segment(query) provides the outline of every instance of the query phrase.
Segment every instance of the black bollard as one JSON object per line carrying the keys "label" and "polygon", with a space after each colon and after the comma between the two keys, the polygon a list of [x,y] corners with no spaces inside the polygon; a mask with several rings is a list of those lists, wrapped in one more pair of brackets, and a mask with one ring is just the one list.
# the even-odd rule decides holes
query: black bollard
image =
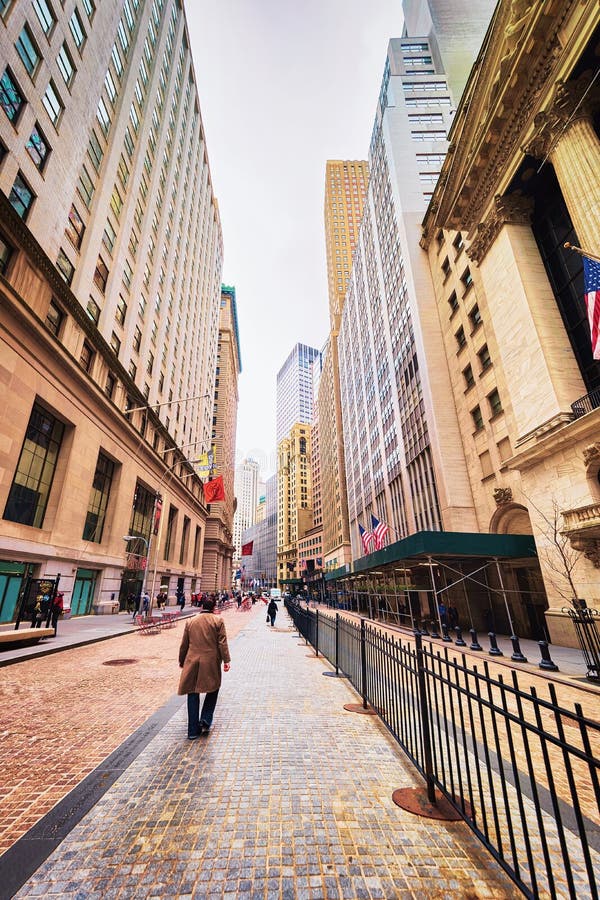
{"label": "black bollard", "polygon": [[438,638],[441,636],[440,635],[437,630],[437,625],[435,621],[431,619],[430,624],[430,634],[431,638]]}
{"label": "black bollard", "polygon": [[429,631],[427,630],[427,626],[425,621],[420,622],[419,630],[421,635],[425,636],[429,636]]}
{"label": "black bollard", "polygon": [[442,626],[443,637],[442,638],[444,642],[452,642],[452,639],[449,634],[448,627],[445,623]]}
{"label": "black bollard", "polygon": [[527,659],[521,651],[518,637],[514,635],[510,637],[513,648],[513,653],[510,660],[522,662],[527,662]]}
{"label": "black bollard", "polygon": [[553,662],[550,656],[548,644],[546,641],[539,641],[538,645],[540,649],[542,659],[539,664],[540,668],[551,671],[559,671],[559,667]]}
{"label": "black bollard", "polygon": [[467,645],[463,638],[461,628],[458,626],[456,626],[455,629],[456,636],[455,645],[463,647]]}
{"label": "black bollard", "polygon": [[477,631],[473,628],[470,629],[471,640],[470,649],[478,651],[484,650],[478,641]]}
{"label": "black bollard", "polygon": [[489,655],[496,656],[503,656],[503,653],[500,649],[497,644],[497,640],[495,632],[489,632],[488,635],[490,643]]}

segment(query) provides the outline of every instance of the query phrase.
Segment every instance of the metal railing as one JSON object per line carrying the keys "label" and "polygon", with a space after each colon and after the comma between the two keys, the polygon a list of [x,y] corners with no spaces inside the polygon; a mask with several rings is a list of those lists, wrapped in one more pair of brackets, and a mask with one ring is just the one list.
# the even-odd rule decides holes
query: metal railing
{"label": "metal railing", "polygon": [[470,667],[465,656],[453,648],[424,643],[420,632],[404,642],[361,619],[359,624],[339,615],[331,616],[287,602],[287,608],[298,631],[339,671],[347,676],[366,704],[370,704],[423,776],[429,801],[436,803],[436,790],[442,793],[527,898],[562,897],[598,899],[600,872],[600,724],[584,716],[579,703],[571,711],[558,704],[554,685],[549,682],[549,699],[540,698],[535,688],[521,689],[514,669],[509,679],[491,673],[487,662]]}
{"label": "metal railing", "polygon": [[576,607],[563,608],[563,612],[567,613],[573,622],[579,643],[584,656],[587,669],[587,677],[594,680],[600,679],[600,614],[597,609],[589,608],[580,601],[580,605]]}
{"label": "metal railing", "polygon": [[600,389],[595,389],[577,400],[577,401],[570,405],[575,418],[578,418],[586,414],[599,407],[600,407]]}

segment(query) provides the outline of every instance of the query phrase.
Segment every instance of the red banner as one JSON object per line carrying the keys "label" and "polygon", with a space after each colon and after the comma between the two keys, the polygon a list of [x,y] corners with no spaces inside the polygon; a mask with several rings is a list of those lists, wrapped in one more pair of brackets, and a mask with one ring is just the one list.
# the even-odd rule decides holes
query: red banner
{"label": "red banner", "polygon": [[209,481],[203,483],[204,495],[206,503],[211,503],[225,500],[225,495],[224,490],[223,479],[222,475],[217,477]]}
{"label": "red banner", "polygon": [[159,531],[160,522],[162,510],[162,499],[158,498],[155,500],[154,517],[153,534],[157,535]]}
{"label": "red banner", "polygon": [[251,556],[253,552],[253,540],[247,543],[242,545],[241,550],[241,556]]}

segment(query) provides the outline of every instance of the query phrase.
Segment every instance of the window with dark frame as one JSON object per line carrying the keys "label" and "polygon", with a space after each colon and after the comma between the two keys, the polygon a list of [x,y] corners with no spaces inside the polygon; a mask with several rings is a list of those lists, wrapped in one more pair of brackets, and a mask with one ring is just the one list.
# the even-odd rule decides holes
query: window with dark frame
{"label": "window with dark frame", "polygon": [[455,337],[459,351],[466,345],[466,339],[464,329],[462,325],[455,334]]}
{"label": "window with dark frame", "polygon": [[97,261],[93,279],[94,283],[103,294],[105,291],[109,273],[108,267],[101,256],[99,256]]}
{"label": "window with dark frame", "polygon": [[46,314],[45,324],[49,331],[57,337],[59,336],[62,324],[65,318],[65,315],[53,298],[50,302],[47,315]]}
{"label": "window with dark frame", "polygon": [[479,406],[477,406],[471,410],[471,415],[474,426],[476,431],[483,429],[484,425],[481,410]]}
{"label": "window with dark frame", "polygon": [[8,200],[21,219],[26,220],[26,219],[35,199],[35,195],[20,171],[15,178]]}
{"label": "window with dark frame", "polygon": [[112,372],[108,372],[106,379],[104,391],[106,395],[111,400],[113,397],[116,384],[116,377]]}
{"label": "window with dark frame", "polygon": [[56,263],[56,267],[67,284],[71,285],[75,270],[74,266],[69,259],[64,250],[60,248]]}
{"label": "window with dark frame", "polygon": [[66,43],[63,43],[58,53],[56,60],[58,68],[67,87],[71,86],[74,80],[76,72],[76,68]]}
{"label": "window with dark frame", "polygon": [[82,368],[89,373],[91,370],[95,354],[94,350],[88,342],[84,341],[81,352],[79,361]]}
{"label": "window with dark frame", "polygon": [[33,0],[33,7],[45,34],[49,35],[52,30],[56,20],[53,10],[47,0]]}
{"label": "window with dark frame", "polygon": [[467,267],[461,276],[461,281],[465,289],[466,290],[470,288],[473,282],[472,276],[469,268]]}
{"label": "window with dark frame", "polygon": [[92,321],[96,324],[98,323],[100,317],[101,309],[95,300],[91,297],[89,297],[86,309],[87,312]]}
{"label": "window with dark frame", "polygon": [[72,205],[69,212],[67,228],[65,230],[65,234],[75,249],[79,250],[82,242],[85,230],[85,226],[75,206]]}
{"label": "window with dark frame", "polygon": [[482,349],[477,353],[481,368],[481,372],[483,372],[490,368],[492,364],[487,344],[482,347]]}
{"label": "window with dark frame", "polygon": [[458,309],[459,305],[457,295],[454,289],[448,298],[448,303],[450,307],[451,313],[452,314]]}
{"label": "window with dark frame", "polygon": [[501,401],[498,390],[494,389],[487,397],[492,417],[499,415],[503,410]]}
{"label": "window with dark frame", "polygon": [[0,105],[3,109],[9,120],[14,123],[18,118],[22,109],[25,105],[24,97],[10,71],[7,68],[0,79]]}
{"label": "window with dark frame", "polygon": [[468,314],[471,325],[472,331],[476,330],[482,322],[481,314],[479,308],[476,303],[475,305]]}
{"label": "window with dark frame", "polygon": [[466,387],[467,390],[471,388],[475,384],[475,380],[471,365],[469,364],[462,372]]}
{"label": "window with dark frame", "polygon": [[114,475],[115,463],[99,451],[95,472],[93,478],[82,537],[84,541],[101,544],[110,494]]}
{"label": "window with dark frame", "polygon": [[29,139],[25,146],[29,155],[37,169],[41,172],[44,170],[46,163],[51,151],[50,146],[43,133],[38,123],[36,122]]}
{"label": "window with dark frame", "polygon": [[0,274],[5,274],[13,254],[14,249],[11,245],[0,232]]}
{"label": "window with dark frame", "polygon": [[3,515],[4,519],[24,525],[42,528],[65,428],[63,423],[40,405],[35,403],[31,413],[25,434],[24,440]]}
{"label": "window with dark frame", "polygon": [[18,37],[15,46],[18,54],[26,70],[33,79],[41,60],[41,55],[39,50],[27,23],[26,22]]}

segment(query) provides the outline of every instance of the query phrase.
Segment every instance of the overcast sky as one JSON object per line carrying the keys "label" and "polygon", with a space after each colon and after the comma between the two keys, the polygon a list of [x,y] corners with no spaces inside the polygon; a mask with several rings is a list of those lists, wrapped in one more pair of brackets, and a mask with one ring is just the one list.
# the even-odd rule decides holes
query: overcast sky
{"label": "overcast sky", "polygon": [[323,208],[325,169],[327,159],[366,159],[389,38],[401,36],[403,18],[400,0],[186,0],[186,9],[214,190],[219,204],[224,240],[224,282],[236,287],[242,362],[239,390],[237,461],[249,455],[259,460],[264,477],[275,472],[275,416],[276,374],[297,341],[321,348],[328,334],[328,307]]}

